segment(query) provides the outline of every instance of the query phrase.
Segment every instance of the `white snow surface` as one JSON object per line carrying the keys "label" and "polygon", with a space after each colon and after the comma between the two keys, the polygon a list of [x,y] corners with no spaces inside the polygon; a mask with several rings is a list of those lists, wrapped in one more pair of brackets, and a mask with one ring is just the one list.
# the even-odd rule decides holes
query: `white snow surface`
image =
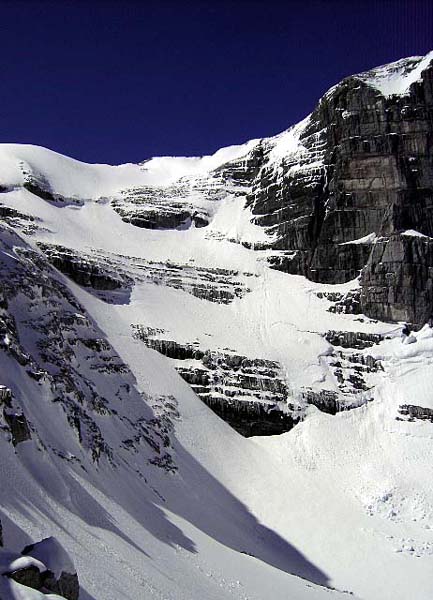
{"label": "white snow surface", "polygon": [[407,230],[402,233],[402,235],[409,237],[419,237],[429,239],[429,236],[426,235],[419,232],[415,230]]}
{"label": "white snow surface", "polygon": [[342,243],[340,245],[361,244],[369,243],[373,243],[377,237],[375,233],[373,232],[369,234],[367,234],[367,235],[357,239]]}
{"label": "white snow surface", "polygon": [[[144,445],[114,469],[106,460],[95,466],[67,424],[63,409],[51,401],[48,389],[26,376],[24,370],[0,349],[0,384],[11,388],[46,446],[44,450],[34,438],[15,447],[1,439],[0,510],[6,544],[18,553],[26,544],[54,535],[72,556],[82,587],[80,600],[200,600],[288,600],[306,600],[357,597],[367,600],[428,600],[433,595],[433,466],[431,459],[433,423],[397,419],[402,403],[432,407],[433,363],[433,336],[428,328],[416,335],[416,344],[402,345],[392,325],[329,312],[330,301],[317,297],[317,292],[345,292],[357,287],[357,282],[336,286],[318,284],[269,269],[265,259],[268,251],[251,251],[237,242],[264,242],[266,234],[251,221],[243,196],[222,198],[208,227],[165,231],[140,229],[122,221],[109,204],[97,200],[116,197],[123,189],[139,185],[167,185],[185,176],[202,175],[224,163],[244,156],[256,146],[256,141],[200,159],[157,158],[140,165],[87,165],[35,146],[0,145],[1,184],[10,190],[0,196],[3,204],[39,219],[39,228],[31,235],[20,232],[20,243],[38,250],[38,241],[63,245],[76,251],[130,260],[166,261],[190,267],[236,269],[251,291],[227,305],[212,303],[177,289],[147,282],[136,283],[126,303],[108,304],[59,273],[55,276],[68,287],[132,373],[135,389],[146,394],[142,404],[131,397],[128,409],[134,418],[153,410],[152,398],[174,396],[180,416],[175,419],[174,460],[179,470],[172,474],[148,465]],[[309,407],[305,420],[283,436],[244,439],[206,407],[179,376],[171,360],[149,349],[130,335],[133,322],[164,329],[169,337],[182,343],[198,341],[203,348],[229,348],[246,356],[272,359],[281,364],[293,397],[302,386],[333,390],[337,387],[325,360],[332,350],[322,335],[329,330],[390,334],[390,338],[367,351],[383,361],[384,371],[376,378],[373,401],[333,416]],[[57,194],[87,201],[81,206],[57,206],[23,189],[22,166],[44,177]],[[275,162],[298,149],[296,131],[288,131],[274,142]],[[115,447],[120,446],[122,432],[110,416],[99,418],[105,437]],[[9,598],[36,600],[45,597],[9,582]],[[17,260],[14,247],[5,250],[2,259],[11,263]],[[109,394],[105,380],[100,375],[100,388]]]}
{"label": "white snow surface", "polygon": [[378,67],[367,72],[356,76],[369,85],[377,89],[382,94],[387,97],[394,95],[404,95],[408,93],[411,85],[415,82],[421,79],[423,71],[430,65],[433,58],[433,51],[427,54],[423,57],[414,57],[402,59],[398,61]]}
{"label": "white snow surface", "polygon": [[43,174],[47,179],[55,192],[67,198],[94,199],[105,198],[127,188],[142,185],[150,185],[167,186],[182,177],[205,174],[227,162],[240,158],[248,153],[260,140],[252,140],[244,144],[221,149],[211,156],[197,157],[156,157],[139,164],[126,164],[115,166],[100,164],[87,164],[38,146],[15,144],[0,144],[0,163],[2,167],[1,179],[4,186],[13,187],[22,185],[26,179],[24,173]]}

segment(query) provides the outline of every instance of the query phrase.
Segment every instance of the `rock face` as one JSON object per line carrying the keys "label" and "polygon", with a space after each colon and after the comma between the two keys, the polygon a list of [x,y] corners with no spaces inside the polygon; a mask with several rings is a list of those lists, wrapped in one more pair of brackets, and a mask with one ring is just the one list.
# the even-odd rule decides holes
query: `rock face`
{"label": "rock face", "polygon": [[43,244],[39,245],[51,263],[60,271],[68,276],[80,285],[98,290],[116,290],[131,285],[131,282],[123,279],[114,272],[103,268],[97,261],[86,255],[80,255],[62,246]]}
{"label": "rock face", "polygon": [[366,313],[373,317],[384,320],[403,320],[415,323],[425,323],[432,314],[433,306],[433,239],[426,236],[399,234],[378,239],[374,246],[367,264],[362,273],[361,280],[362,288],[361,301]]}
{"label": "rock face", "polygon": [[383,340],[383,336],[376,334],[369,334],[360,332],[342,331],[328,331],[325,335],[325,339],[334,346],[339,346],[344,348],[363,349],[373,346]]}
{"label": "rock face", "polygon": [[170,358],[179,361],[176,369],[181,377],[186,381],[201,400],[242,435],[249,437],[255,435],[274,435],[288,431],[301,419],[301,410],[287,402],[289,393],[279,364],[273,361],[258,358],[254,359],[227,351],[203,350],[197,342],[184,344],[162,337],[164,331],[151,329],[137,325],[133,325],[133,336],[142,341],[149,347]]}
{"label": "rock face", "polygon": [[245,437],[272,435],[277,435],[291,430],[299,421],[299,417],[291,413],[284,413],[278,405],[266,406],[258,402],[240,401],[233,399],[223,401],[219,398],[210,395],[206,397],[200,396],[204,403],[239,433]]}
{"label": "rock face", "polygon": [[[248,201],[255,218],[255,223],[265,227],[272,238],[269,246],[276,251],[269,259],[273,267],[291,273],[302,274],[315,281],[331,283],[344,282],[357,277],[367,263],[362,279],[362,309],[367,315],[390,319],[401,319],[421,323],[432,307],[430,269],[433,265],[429,241],[405,239],[401,234],[408,230],[415,230],[427,236],[433,236],[433,79],[432,54],[421,60],[407,59],[379,70],[347,78],[324,96],[311,116],[293,132],[299,149],[275,161],[273,145],[264,146],[263,166],[255,180]],[[386,94],[379,84],[388,70],[390,76],[395,69],[403,79],[423,66],[417,78],[402,92]],[[389,279],[389,296],[384,292]]]}
{"label": "rock face", "polygon": [[433,423],[433,409],[414,405],[401,405],[399,411],[400,414],[405,417],[410,421],[417,419],[429,421]]}
{"label": "rock face", "polygon": [[[73,299],[49,264],[107,304],[128,304],[141,285],[153,284],[192,295],[198,300],[236,309],[240,300],[256,291],[262,270],[243,271],[250,262],[218,262],[218,241],[223,241],[229,257],[233,241],[255,251],[275,269],[327,284],[344,283],[360,276],[356,289],[335,292],[328,287],[314,293],[330,303],[328,311],[422,324],[433,313],[433,53],[421,59],[408,59],[345,79],[326,93],[310,117],[282,134],[243,145],[240,154],[223,151],[224,160],[202,169],[199,159],[153,159],[136,166],[131,184],[97,189],[96,197],[91,191],[56,189],[55,180],[30,161],[20,162],[21,177],[14,183],[6,180],[0,186],[0,217],[6,224],[38,239],[33,247],[16,251],[17,239],[9,243],[0,265],[12,256],[11,266],[2,271],[5,284],[0,292],[0,349],[17,362],[38,385],[50,385],[80,443],[91,449],[94,462],[106,457],[114,462],[115,453],[105,441],[99,417],[116,417],[118,409],[110,408],[110,388],[102,395],[93,374],[122,379],[128,370],[99,331],[93,328],[82,307]],[[218,344],[178,340],[164,329],[166,323],[152,322],[153,329],[143,325],[133,326],[134,334],[149,347],[174,360],[177,371],[203,401],[244,435],[288,431],[300,418],[308,403],[332,414],[371,399],[372,376],[382,366],[364,351],[381,340],[380,336],[358,332],[328,331],[323,337],[333,348],[320,358],[331,386],[309,388],[304,382],[294,391],[280,364],[260,357],[274,354],[247,356]],[[199,229],[203,231],[175,232],[181,242],[187,234],[215,245],[210,261],[193,253],[123,255],[123,246],[109,252],[103,248],[74,248],[54,244],[41,216],[25,214],[6,204],[8,194],[17,187],[59,208],[83,206],[88,201],[113,212],[122,229],[156,241],[168,234],[142,230]],[[22,398],[0,389],[0,428],[14,445],[37,436],[30,404],[20,409]],[[134,449],[142,439],[159,455],[148,460],[167,466],[164,422],[151,435],[149,422],[136,421],[122,440],[121,448]],[[115,401],[129,397],[129,387],[119,381]],[[33,321],[14,322],[14,313],[38,315]],[[22,340],[36,339],[30,345],[21,343],[19,330],[32,332]],[[175,160],[174,176],[162,166]],[[76,369],[88,363],[88,374],[82,377]],[[144,172],[154,176],[141,179]]]}
{"label": "rock face", "polygon": [[5,575],[11,579],[22,585],[33,589],[40,590],[42,586],[43,579],[42,574],[39,569],[35,566],[31,566],[33,565],[27,567],[18,569]]}
{"label": "rock face", "polygon": [[23,413],[19,414],[8,411],[6,408],[4,411],[4,418],[10,429],[12,437],[12,442],[14,446],[18,445],[18,444],[27,440],[31,439],[31,435],[28,423],[26,418]]}
{"label": "rock face", "polygon": [[298,421],[300,417],[294,407],[287,405],[288,391],[280,370],[280,365],[272,361],[261,359],[249,359],[244,356],[224,352],[206,351],[200,356],[201,366],[176,367],[178,372],[184,380],[188,382],[201,400],[240,433],[247,437],[254,435],[273,435],[289,431]]}
{"label": "rock face", "polygon": [[296,392],[292,390],[280,364],[274,361],[261,358],[250,358],[225,349],[210,350],[202,348],[199,342],[181,343],[168,338],[165,330],[133,325],[133,336],[144,342],[146,346],[177,362],[176,370],[203,402],[242,435],[246,437],[257,435],[275,435],[289,431],[304,417],[306,405],[313,405],[321,411],[331,414],[357,407],[372,399],[370,379],[371,375],[383,370],[379,360],[358,351],[368,348],[381,341],[383,336],[356,332],[330,331],[323,337],[336,348],[323,358],[335,381],[336,390],[302,388]]}
{"label": "rock face", "polygon": [[[246,157],[240,160],[231,161],[213,170],[209,175],[202,177],[184,175],[173,184],[163,186],[155,185],[129,188],[123,191],[120,198],[111,200],[111,205],[124,221],[138,227],[148,229],[187,229],[191,227],[199,228],[206,227],[212,219],[213,205],[225,197],[229,192],[235,196],[243,193],[259,170],[261,155],[260,148],[253,151]],[[145,172],[147,166],[145,161],[141,166]]]}

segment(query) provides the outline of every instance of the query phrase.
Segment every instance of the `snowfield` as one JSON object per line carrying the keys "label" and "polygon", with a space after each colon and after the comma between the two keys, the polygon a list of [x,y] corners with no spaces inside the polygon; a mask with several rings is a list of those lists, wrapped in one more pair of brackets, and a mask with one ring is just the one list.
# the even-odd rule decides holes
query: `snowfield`
{"label": "snowfield", "polygon": [[[2,225],[0,253],[2,282],[19,290],[9,306],[21,346],[45,372],[28,376],[34,365],[12,357],[13,332],[2,337],[0,351],[0,384],[12,390],[17,405],[7,410],[24,410],[32,437],[13,446],[5,430],[0,431],[0,513],[5,544],[13,553],[47,536],[55,536],[73,558],[81,584],[80,600],[300,600],[358,598],[366,600],[427,600],[433,596],[433,422],[404,415],[405,404],[433,410],[433,331],[427,326],[417,333],[413,344],[401,344],[400,326],[330,311],[329,293],[345,293],[358,287],[357,281],[331,286],[273,270],[267,265],[266,231],[253,223],[242,193],[227,193],[224,198],[203,203],[194,189],[227,162],[246,159],[256,147],[257,140],[202,158],[156,158],[138,165],[87,165],[36,146],[0,145],[0,206],[19,213],[17,221]],[[304,405],[304,420],[282,436],[244,438],[211,411],[177,373],[178,362],[151,349],[133,335],[132,324],[159,331],[162,338],[211,350],[228,350],[247,357],[277,361],[290,391],[289,401],[301,403],[302,389],[339,391],[328,361],[334,349],[324,336],[329,330],[384,335],[382,342],[357,352],[381,361],[383,369],[370,376],[371,392],[357,396],[358,407],[332,415]],[[127,188],[172,186],[181,180],[191,186],[191,200],[209,208],[209,226],[146,230],[124,221],[110,204]],[[47,264],[40,243],[58,245],[107,265],[135,280],[127,294],[106,298]],[[236,270],[236,283],[244,292],[225,305],[195,296],[176,284],[156,283],[139,275],[152,264],[200,275],[204,269]],[[69,385],[92,395],[96,407],[89,422],[57,393],[56,383],[64,376],[61,363],[56,365],[56,351],[68,365]],[[270,140],[275,163],[300,152],[297,127]],[[0,582],[0,597],[30,600],[47,597],[16,584]],[[27,185],[29,176],[51,194],[45,197]],[[398,93],[387,83],[382,93]],[[68,316],[69,331],[58,318]],[[406,78],[418,76],[416,66]]]}

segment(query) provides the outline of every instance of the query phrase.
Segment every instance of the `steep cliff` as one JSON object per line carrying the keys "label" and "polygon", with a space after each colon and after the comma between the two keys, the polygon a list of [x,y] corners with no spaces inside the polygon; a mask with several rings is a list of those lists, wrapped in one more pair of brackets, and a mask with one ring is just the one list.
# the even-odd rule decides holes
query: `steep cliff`
{"label": "steep cliff", "polygon": [[398,277],[388,282],[392,289],[387,301],[378,299],[377,287],[382,285],[383,268],[377,268],[382,253],[375,247],[375,243],[408,246],[408,239],[399,237],[407,230],[414,230],[427,236],[433,236],[433,53],[423,58],[406,59],[366,73],[349,77],[331,89],[320,101],[315,111],[302,123],[292,130],[292,149],[275,157],[275,146],[268,142],[268,149],[263,166],[248,198],[256,223],[264,226],[273,237],[270,247],[278,251],[268,259],[274,267],[290,273],[302,274],[315,281],[339,284],[354,278],[366,267],[362,279],[362,306],[366,314],[377,318],[409,320],[421,324],[432,308],[429,292],[431,281],[428,269],[432,266],[426,244],[418,243],[417,259],[405,252],[395,253],[389,273],[396,267],[405,271],[406,281],[404,286],[413,286],[421,300],[410,298],[399,290]]}

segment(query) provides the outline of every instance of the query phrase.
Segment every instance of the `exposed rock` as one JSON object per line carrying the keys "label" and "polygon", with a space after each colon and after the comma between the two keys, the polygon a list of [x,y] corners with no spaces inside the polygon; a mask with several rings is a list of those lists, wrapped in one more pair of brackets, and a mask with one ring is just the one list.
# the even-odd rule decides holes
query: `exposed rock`
{"label": "exposed rock", "polygon": [[246,285],[245,280],[254,276],[247,272],[241,273],[234,270],[196,266],[189,264],[184,265],[171,262],[162,263],[147,261],[143,259],[131,259],[129,263],[129,273],[133,273],[136,281],[144,280],[157,284],[183,290],[199,298],[221,304],[229,304],[236,298],[243,298],[250,290]]}
{"label": "exposed rock", "polygon": [[[107,461],[111,466],[123,460],[136,449],[121,443],[127,437],[150,440],[145,456],[150,460],[163,453],[154,449],[164,447],[166,455],[170,453],[171,433],[163,416],[157,418],[149,403],[143,402],[143,395],[135,386],[135,380],[129,368],[120,358],[105,336],[42,254],[27,247],[19,237],[7,228],[2,233],[0,272],[2,283],[0,314],[0,352],[7,354],[7,360],[16,361],[15,368],[21,377],[30,379],[23,388],[33,389],[37,402],[42,395],[44,404],[57,403],[58,416],[64,419],[65,432],[71,427],[77,444],[94,462]],[[51,442],[49,448],[34,425],[33,406],[25,404],[20,385],[7,377],[12,391],[0,386],[0,436],[17,445],[31,435],[36,449],[49,452],[69,462],[82,464],[82,452],[66,453]],[[113,448],[108,440],[105,424],[107,416],[117,423],[116,427],[123,432]]]}
{"label": "exposed rock", "polygon": [[335,415],[335,414],[341,410],[338,394],[332,390],[328,390],[314,391],[311,389],[307,389],[302,392],[303,397],[307,403],[315,406],[323,412]]}
{"label": "exposed rock", "polygon": [[419,419],[433,422],[433,409],[414,405],[401,405],[399,409],[399,413],[404,416],[407,416],[409,420]]}
{"label": "exposed rock", "polygon": [[76,573],[72,573],[62,572],[58,579],[49,571],[44,575],[43,582],[43,587],[47,592],[60,595],[67,600],[78,600],[79,596],[79,581]]}
{"label": "exposed rock", "polygon": [[5,408],[3,411],[4,418],[10,429],[12,440],[13,445],[16,446],[20,443],[31,439],[31,434],[27,420],[23,413],[19,414],[10,411],[9,409]]}
{"label": "exposed rock", "polygon": [[[229,162],[203,177],[195,175],[182,177],[173,184],[162,186],[156,185],[135,187],[123,191],[120,198],[116,198],[111,201],[112,208],[121,216],[122,220],[138,227],[149,229],[186,229],[192,226],[198,228],[206,227],[212,218],[213,204],[225,197],[229,193],[235,196],[243,193],[258,172],[261,162],[261,149],[260,145],[244,158]],[[147,165],[144,161],[141,165],[145,171]]]}
{"label": "exposed rock", "polygon": [[58,594],[62,596],[67,600],[78,600],[79,594],[79,583],[77,574],[71,558],[56,538],[50,537],[39,542],[26,546],[22,552],[23,555],[30,556],[40,561],[47,567],[47,571],[42,574],[42,586],[47,592]]}
{"label": "exposed rock", "polygon": [[273,435],[290,430],[303,417],[305,404],[314,404],[319,410],[332,414],[357,407],[373,398],[369,391],[373,386],[371,375],[383,370],[381,362],[374,357],[354,351],[370,347],[383,339],[382,335],[359,332],[330,331],[325,335],[326,339],[337,348],[333,353],[323,357],[335,379],[336,390],[302,388],[296,392],[288,389],[288,384],[279,364],[271,360],[249,358],[230,351],[203,350],[198,342],[183,344],[163,337],[164,330],[133,325],[133,335],[145,343],[149,347],[172,359],[180,361],[176,369],[201,400],[242,435]]}
{"label": "exposed rock", "polygon": [[44,187],[35,180],[29,178],[29,180],[23,184],[23,187],[33,194],[45,200],[54,202],[55,198],[51,191],[50,191]]}
{"label": "exposed rock", "polygon": [[22,585],[33,589],[40,590],[43,584],[43,576],[39,569],[35,565],[31,565],[24,568],[20,568],[15,571],[7,573],[4,573],[4,575]]}
{"label": "exposed rock", "polygon": [[135,226],[148,229],[179,229],[188,228],[192,223],[197,227],[203,227],[207,226],[209,222],[207,217],[203,214],[199,214],[185,210],[182,206],[174,207],[170,207],[170,210],[165,209],[152,210],[147,208],[139,210],[126,212],[125,207],[112,204],[121,217],[123,221],[130,223]]}
{"label": "exposed rock", "polygon": [[359,288],[357,289],[348,291],[348,292],[341,296],[341,298],[334,300],[330,300],[335,303],[330,306],[328,310],[333,313],[348,314],[362,314],[363,310],[361,302],[361,289]]}
{"label": "exposed rock", "polygon": [[28,164],[25,168],[22,164],[22,169],[25,180],[23,184],[23,187],[33,194],[52,204],[65,206],[68,205],[82,205],[83,201],[76,198],[66,198],[53,190],[49,182],[44,175],[34,170],[28,170]]}
{"label": "exposed rock", "polygon": [[219,416],[230,425],[239,433],[245,437],[249,437],[257,435],[277,435],[288,431],[292,429],[300,419],[300,416],[296,417],[296,413],[284,413],[278,405],[266,405],[250,401],[241,401],[234,399],[225,400],[211,395],[198,394],[201,399]]}
{"label": "exposed rock", "polygon": [[8,408],[11,408],[12,398],[12,394],[10,389],[4,386],[0,386],[0,406],[2,405]]}
{"label": "exposed rock", "polygon": [[367,314],[378,319],[396,321],[401,320],[420,325],[428,320],[433,311],[433,239],[427,236],[399,234],[394,235],[379,239],[375,244],[368,262],[362,273],[361,280],[362,291],[361,300],[363,311]]}
{"label": "exposed rock", "polygon": [[250,291],[244,280],[253,277],[251,273],[219,268],[203,267],[190,264],[177,264],[170,261],[164,262],[154,262],[139,258],[117,255],[111,255],[95,252],[90,255],[58,245],[39,243],[40,247],[53,265],[80,285],[93,289],[98,297],[109,303],[123,303],[127,301],[134,283],[143,281],[183,290],[199,298],[222,304],[229,304],[236,298],[241,298]]}
{"label": "exposed rock", "polygon": [[203,357],[204,353],[199,349],[197,345],[191,344],[180,344],[173,340],[149,338],[145,338],[135,329],[134,335],[145,342],[146,346],[147,346],[170,358],[182,360],[191,359],[195,359],[199,360]]}
{"label": "exposed rock", "polygon": [[121,199],[113,199],[111,204],[115,211],[121,216],[122,220],[140,228],[153,229],[184,229],[189,227],[193,224],[197,227],[203,227],[209,224],[209,216],[203,207],[200,209],[187,201],[190,191],[190,186],[188,181],[181,180],[171,186],[162,187],[157,186],[132,188],[123,192]]}
{"label": "exposed rock", "polygon": [[34,221],[36,218],[31,215],[22,213],[15,209],[10,207],[5,206],[0,203],[0,219],[6,222],[9,222],[9,219],[17,219],[17,218],[26,220],[30,221]]}
{"label": "exposed rock", "polygon": [[28,235],[32,235],[41,227],[40,224],[41,219],[35,217],[29,214],[24,213],[13,208],[0,204],[0,221],[1,221],[14,228],[19,230]]}
{"label": "exposed rock", "polygon": [[177,370],[183,379],[189,383],[194,391],[202,401],[243,435],[272,435],[290,430],[300,417],[298,409],[287,403],[288,391],[279,363],[263,359],[252,359],[235,353],[200,349],[199,342],[184,344],[161,337],[162,330],[151,329],[138,325],[133,325],[133,335],[144,342],[147,346],[170,358],[181,361],[189,361],[188,366],[178,366]]}
{"label": "exposed rock", "polygon": [[331,330],[326,333],[324,337],[331,345],[354,349],[362,349],[370,347],[381,342],[385,338],[379,334],[371,334],[362,332],[342,331],[333,331]]}
{"label": "exposed rock", "polygon": [[[429,243],[403,239],[398,235],[405,230],[415,230],[428,236],[433,235],[433,171],[432,152],[433,68],[431,64],[422,73],[420,80],[413,83],[406,94],[386,97],[370,84],[368,74],[347,78],[327,93],[309,119],[299,127],[299,147],[297,152],[283,157],[278,164],[271,160],[273,143],[263,144],[263,166],[254,182],[248,202],[256,216],[253,222],[264,227],[270,235],[270,246],[276,251],[269,259],[272,267],[292,273],[303,274],[313,280],[331,283],[345,282],[358,276],[368,260],[368,265],[362,279],[362,310],[369,316],[422,323],[426,313],[432,310],[431,276],[428,270],[433,264]],[[380,264],[384,241],[374,244],[375,236],[390,236],[385,265]],[[390,274],[390,291],[387,299],[386,274]]]}
{"label": "exposed rock", "polygon": [[114,290],[131,287],[132,281],[121,275],[103,268],[97,261],[89,256],[80,254],[62,246],[40,243],[39,245],[44,252],[51,264],[62,272],[66,274],[78,284],[98,290]]}

